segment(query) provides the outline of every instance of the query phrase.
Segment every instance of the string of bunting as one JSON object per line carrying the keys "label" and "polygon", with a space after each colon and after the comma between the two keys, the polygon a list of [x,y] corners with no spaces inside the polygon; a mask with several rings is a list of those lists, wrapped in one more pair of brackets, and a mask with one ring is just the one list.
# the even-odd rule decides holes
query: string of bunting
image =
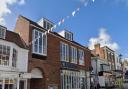
{"label": "string of bunting", "polygon": [[[75,16],[76,14],[77,13],[78,13],[83,5],[86,7],[88,4],[89,0],[81,0],[81,5],[80,5],[73,11],[72,12],[70,15],[68,15],[64,18],[57,22],[59,23],[56,24],[45,32],[45,34],[50,33],[48,32],[52,31],[61,25],[66,21],[64,20],[68,20],[70,18]],[[29,44],[30,45],[34,42],[40,38],[40,36],[38,36],[38,37],[32,40]],[[92,2],[95,2],[95,0],[92,0]]]}

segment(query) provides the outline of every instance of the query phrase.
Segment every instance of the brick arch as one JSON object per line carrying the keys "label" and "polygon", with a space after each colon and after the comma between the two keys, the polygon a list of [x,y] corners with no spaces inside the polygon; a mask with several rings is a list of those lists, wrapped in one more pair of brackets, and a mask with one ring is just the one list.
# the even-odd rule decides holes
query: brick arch
{"label": "brick arch", "polygon": [[[30,71],[31,71],[36,68],[37,69],[39,69],[41,71],[43,78],[34,78],[30,79],[30,89],[45,89],[46,83],[46,76],[45,72],[42,67],[38,66],[34,66],[36,67],[32,67]],[[42,66],[42,65],[41,64],[41,66]]]}

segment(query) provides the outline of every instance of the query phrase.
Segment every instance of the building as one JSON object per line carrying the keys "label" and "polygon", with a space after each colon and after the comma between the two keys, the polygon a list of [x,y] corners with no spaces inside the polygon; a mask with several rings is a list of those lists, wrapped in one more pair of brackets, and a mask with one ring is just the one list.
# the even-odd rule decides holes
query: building
{"label": "building", "polygon": [[119,79],[123,77],[122,75],[123,73],[122,67],[121,54],[120,55],[116,53],[115,54],[115,73],[116,79]]}
{"label": "building", "polygon": [[89,75],[89,70],[91,62],[91,53],[89,49],[88,48],[81,45],[73,40],[73,33],[66,30],[64,30],[58,33],[54,32],[51,32],[47,33],[45,32],[53,26],[53,23],[49,21],[46,19],[42,19],[37,23],[26,18],[27,17],[19,16],[16,24],[15,31],[15,32],[19,33],[27,45],[29,49],[29,57],[28,68],[28,72],[32,74],[31,79],[28,80],[28,89],[89,89],[89,80],[90,82]]}
{"label": "building", "polygon": [[91,59],[93,70],[92,76],[93,75],[95,75],[95,78],[94,78],[97,82],[97,79],[101,87],[112,87],[113,85],[113,84],[115,77],[115,71],[114,73],[115,67],[115,54],[114,54],[115,52],[106,46],[102,47],[100,47],[100,44],[96,44],[95,47],[94,51],[93,49],[92,52],[92,59],[91,57],[92,61]]}
{"label": "building", "polygon": [[28,51],[27,46],[20,36],[19,35],[19,34],[9,31],[8,31],[6,27],[0,26],[0,89],[27,89],[27,79],[29,78],[29,74],[27,73],[28,65]]}

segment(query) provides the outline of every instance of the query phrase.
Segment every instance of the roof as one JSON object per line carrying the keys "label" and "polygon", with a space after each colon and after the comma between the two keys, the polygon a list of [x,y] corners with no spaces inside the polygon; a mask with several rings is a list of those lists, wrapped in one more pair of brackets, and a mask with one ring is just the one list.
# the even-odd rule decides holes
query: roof
{"label": "roof", "polygon": [[[44,28],[39,25],[38,23],[31,20],[21,15],[19,16],[25,19],[31,23],[32,24],[38,27],[47,31],[48,30]],[[50,32],[53,34],[66,40],[68,41],[70,40],[68,40],[60,35],[56,32]],[[89,50],[90,51],[88,48],[89,47],[86,47],[74,41],[71,41],[73,43],[85,48]]]}
{"label": "roof", "polygon": [[[71,42],[75,44],[85,48],[89,50],[90,51],[88,48],[75,41],[69,41]],[[67,39],[60,35],[56,32],[50,32],[53,33],[55,35],[60,37],[68,41],[70,40]]]}
{"label": "roof", "polygon": [[48,30],[44,28],[38,24],[38,23],[31,20],[21,15],[18,17],[21,17],[27,20],[28,21],[32,24],[38,27],[47,31]]}
{"label": "roof", "polygon": [[23,39],[19,36],[20,35],[16,33],[8,30],[6,30],[6,35],[5,39],[2,40],[4,40],[15,43],[17,45],[22,48],[27,49],[28,48],[26,44]]}

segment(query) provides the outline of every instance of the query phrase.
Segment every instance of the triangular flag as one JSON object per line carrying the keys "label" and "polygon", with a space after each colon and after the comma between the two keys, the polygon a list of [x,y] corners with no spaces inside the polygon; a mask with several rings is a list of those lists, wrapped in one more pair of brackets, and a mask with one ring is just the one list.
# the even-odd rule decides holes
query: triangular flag
{"label": "triangular flag", "polygon": [[79,6],[76,11],[79,11],[80,10]]}
{"label": "triangular flag", "polygon": [[73,11],[72,14],[72,16],[75,16],[76,11]]}

